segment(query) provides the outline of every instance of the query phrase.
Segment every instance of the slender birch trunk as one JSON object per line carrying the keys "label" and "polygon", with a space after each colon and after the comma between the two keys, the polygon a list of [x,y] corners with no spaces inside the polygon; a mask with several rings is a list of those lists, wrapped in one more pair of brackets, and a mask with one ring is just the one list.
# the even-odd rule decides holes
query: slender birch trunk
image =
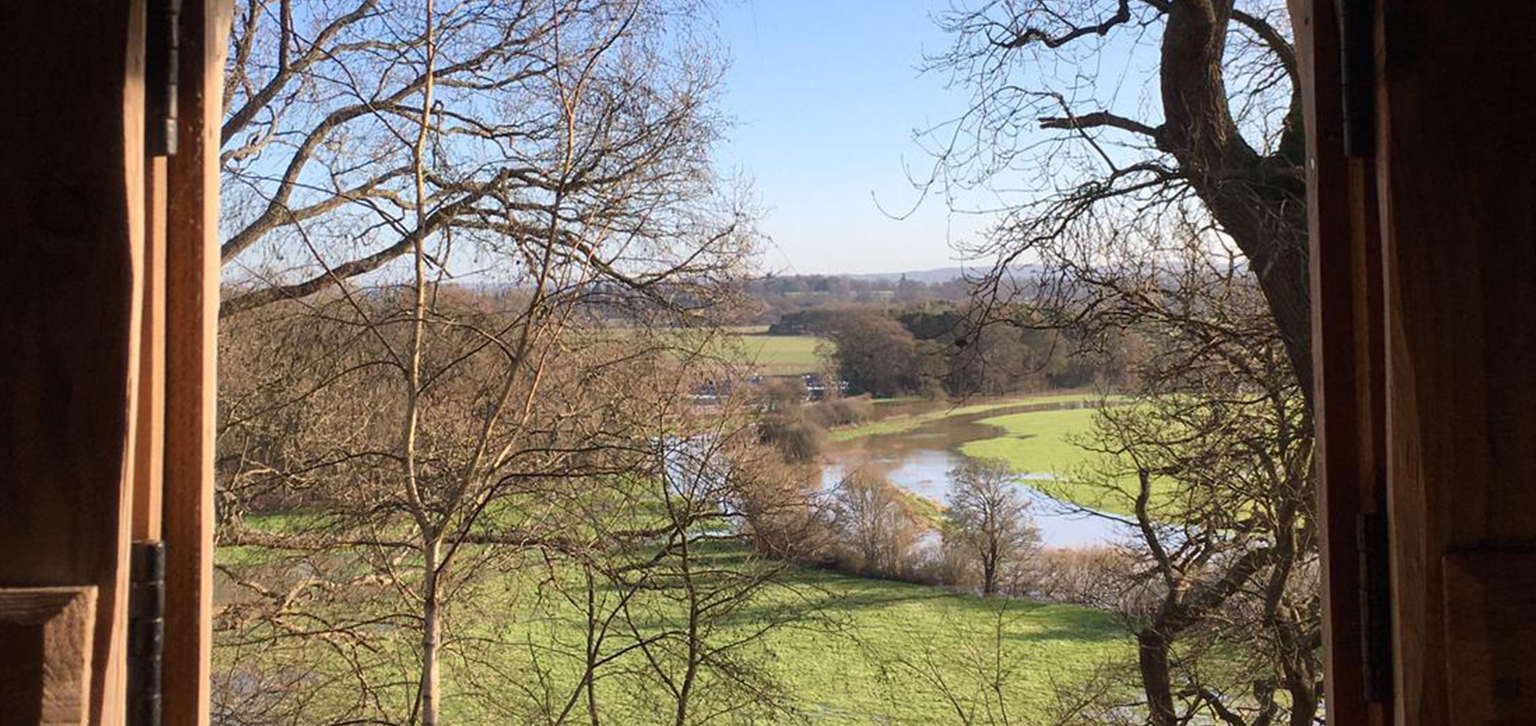
{"label": "slender birch trunk", "polygon": [[434,0],[425,0],[425,80],[419,130],[413,150],[413,166],[416,201],[416,227],[418,231],[412,249],[414,266],[411,339],[407,375],[407,402],[402,444],[406,489],[421,540],[423,561],[421,659],[419,693],[421,726],[438,726],[440,708],[439,643],[440,629],[439,579],[443,565],[440,561],[441,536],[422,499],[418,477],[417,444],[422,384],[421,367],[427,309],[427,276],[425,247],[428,216],[426,208],[426,151],[431,123],[436,49],[434,38]]}

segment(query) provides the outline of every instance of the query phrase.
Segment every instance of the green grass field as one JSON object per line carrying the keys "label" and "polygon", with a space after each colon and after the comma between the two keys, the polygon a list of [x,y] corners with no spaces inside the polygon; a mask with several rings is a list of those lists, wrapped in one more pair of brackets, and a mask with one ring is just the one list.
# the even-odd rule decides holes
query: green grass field
{"label": "green grass field", "polygon": [[972,458],[1001,460],[1019,474],[1054,476],[1055,481],[1041,482],[1037,485],[1053,496],[1085,506],[1107,511],[1126,512],[1131,504],[1106,495],[1102,490],[1073,483],[1070,477],[1073,470],[1089,462],[1094,455],[1074,444],[1071,439],[1091,431],[1094,412],[1091,408],[1013,414],[982,419],[980,423],[1000,428],[1003,432],[999,436],[967,442],[959,448],[962,453]]}
{"label": "green grass field", "polygon": [[[1009,708],[1019,714],[1046,713],[1055,707],[1053,684],[1080,682],[1101,665],[1133,658],[1133,646],[1114,616],[1084,608],[957,594],[933,587],[853,577],[797,567],[782,575],[783,586],[767,589],[709,634],[714,643],[747,636],[789,608],[807,609],[811,616],[779,626],[737,653],[777,683],[790,710],[807,722],[837,726],[944,726],[963,723],[941,694],[910,669],[928,663],[961,694],[973,693],[979,684],[974,670],[1000,642],[1005,665],[1015,669],[1005,684]],[[464,652],[444,656],[444,720],[455,723],[506,722],[508,714],[496,710],[524,700],[517,690],[540,679],[555,691],[568,690],[579,674],[571,653],[580,653],[585,618],[576,606],[548,593],[550,577],[534,569],[498,574],[460,592],[451,611],[459,624],[446,631]],[[356,690],[347,677],[353,664],[331,647],[283,647],[274,642],[237,652],[266,672],[307,672],[319,710],[350,711]],[[392,627],[370,630],[370,681],[396,682],[391,698],[407,697],[413,647],[411,630]],[[664,723],[671,715],[615,682],[598,688],[599,701],[610,722],[639,724]],[[234,649],[215,650],[216,673],[239,673]],[[647,620],[676,621],[681,613],[652,605]],[[506,692],[505,703],[487,705],[486,692]],[[614,664],[618,667],[640,666],[638,653],[633,660]],[[537,652],[541,668],[532,667]]]}
{"label": "green grass field", "polygon": [[1069,441],[1071,437],[1082,435],[1091,429],[1094,411],[1090,409],[1029,412],[984,418],[979,423],[1000,428],[1001,436],[966,442],[960,448],[966,456],[1002,460],[1020,474],[1039,474],[1063,476],[1086,461],[1090,454]]}
{"label": "green grass field", "polygon": [[[934,668],[958,692],[972,695],[979,684],[975,670],[997,647],[1012,672],[1006,685],[1010,709],[1018,714],[1045,714],[1055,707],[1053,683],[1078,683],[1105,663],[1124,662],[1135,653],[1121,625],[1111,615],[1085,608],[970,596],[927,586],[866,579],[791,565],[774,585],[710,629],[710,641],[749,640],[736,656],[757,666],[779,689],[796,720],[836,726],[943,726],[963,723],[943,696],[911,668]],[[450,723],[506,723],[509,714],[500,708],[528,708],[523,688],[539,682],[566,693],[578,680],[585,616],[578,607],[582,588],[570,588],[571,601],[551,591],[551,582],[575,583],[573,571],[551,571],[532,565],[504,569],[457,591],[452,606],[444,662],[444,720]],[[255,672],[305,674],[311,714],[348,714],[358,707],[351,676],[361,662],[372,683],[394,683],[381,691],[387,703],[409,697],[415,636],[410,626],[367,625],[367,651],[360,655],[332,640],[323,643],[252,639],[258,646],[215,648],[215,682],[247,683]],[[599,682],[598,701],[613,723],[665,723],[669,715],[617,680]],[[642,632],[679,626],[683,611],[674,599],[652,595],[642,609]],[[365,592],[354,592],[347,602],[333,604],[354,619],[375,617],[376,602]],[[220,550],[217,562],[251,564],[250,554]],[[728,547],[716,552],[720,562],[744,562],[741,550]],[[786,611],[798,617],[751,640],[769,619],[782,621]],[[633,651],[613,668],[637,668],[640,655]],[[485,697],[486,692],[506,692],[505,701]]]}
{"label": "green grass field", "polygon": [[786,336],[768,335],[759,328],[743,329],[736,334],[736,341],[740,347],[740,353],[746,362],[755,363],[763,374],[778,376],[797,375],[819,371],[823,366],[823,362],[816,352],[823,340],[814,336]]}
{"label": "green grass field", "polygon": [[[1134,509],[1134,498],[1125,492],[1134,492],[1134,479],[1128,479],[1118,485],[1122,491],[1112,491],[1072,479],[1074,473],[1098,455],[1076,445],[1072,439],[1091,433],[1094,411],[1089,409],[1020,413],[982,419],[978,422],[1000,428],[1002,435],[968,442],[959,447],[962,454],[975,458],[1001,460],[1018,473],[1052,476],[1054,480],[1030,483],[1053,497],[1102,511],[1130,515]],[[1151,500],[1154,509],[1166,502],[1175,492],[1154,479]]]}
{"label": "green grass field", "polygon": [[[678,354],[698,353],[736,364],[752,364],[760,374],[771,376],[790,376],[816,372],[824,369],[824,361],[818,354],[819,347],[827,342],[815,336],[803,335],[767,335],[767,326],[737,326],[725,329],[707,345],[700,346],[697,342],[702,331],[676,331],[669,344],[678,346]],[[634,335],[633,328],[611,328],[609,334],[620,336]],[[667,341],[668,331],[660,331],[661,339]]]}
{"label": "green grass field", "polygon": [[1054,707],[1051,683],[1077,683],[1105,662],[1133,657],[1131,642],[1113,616],[1084,608],[995,599],[990,601],[917,585],[818,574],[810,575],[835,598],[829,613],[842,626],[837,633],[786,630],[774,634],[767,645],[774,651],[777,671],[807,714],[816,714],[815,723],[844,725],[891,724],[921,726],[963,723],[938,692],[915,677],[909,668],[932,657],[942,676],[960,692],[971,693],[977,684],[969,674],[979,660],[990,655],[995,629],[1000,627],[1003,657],[1016,670],[1007,681],[1009,706],[1015,713],[1043,715]]}

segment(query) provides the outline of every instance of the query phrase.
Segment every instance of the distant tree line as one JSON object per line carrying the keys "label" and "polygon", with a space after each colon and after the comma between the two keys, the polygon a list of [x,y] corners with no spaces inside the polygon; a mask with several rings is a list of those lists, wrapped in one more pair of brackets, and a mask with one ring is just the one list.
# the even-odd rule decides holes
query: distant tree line
{"label": "distant tree line", "polygon": [[829,305],[787,313],[769,328],[770,334],[823,336],[834,344],[833,362],[840,378],[848,383],[850,393],[885,397],[911,395],[930,396],[992,395],[1085,387],[1097,384],[1116,386],[1126,383],[1136,360],[1145,355],[1146,345],[1141,336],[1128,330],[1112,336],[1096,336],[1091,345],[1068,329],[1032,327],[1023,319],[981,324],[982,315],[962,305],[940,301],[913,306]]}
{"label": "distant tree line", "polygon": [[773,323],[793,314],[814,309],[856,306],[907,306],[928,302],[942,302],[957,303],[966,299],[970,292],[970,286],[964,279],[958,277],[941,282],[926,282],[902,276],[896,279],[882,278],[872,279],[838,275],[793,275],[765,277],[746,283],[743,293],[756,302],[755,323]]}

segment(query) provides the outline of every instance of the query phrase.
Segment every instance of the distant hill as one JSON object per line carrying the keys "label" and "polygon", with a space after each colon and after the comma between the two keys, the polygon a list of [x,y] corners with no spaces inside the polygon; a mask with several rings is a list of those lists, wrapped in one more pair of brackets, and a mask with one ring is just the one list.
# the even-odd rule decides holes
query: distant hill
{"label": "distant hill", "polygon": [[[905,277],[910,280],[931,284],[940,283],[962,278],[968,275],[975,277],[990,271],[989,267],[975,266],[931,268],[930,269],[882,273],[854,273],[834,275],[851,279],[875,281],[895,281]],[[1014,275],[1020,279],[1032,278],[1040,272],[1038,265],[1012,267]]]}
{"label": "distant hill", "polygon": [[904,277],[914,281],[926,283],[940,283],[963,277],[967,271],[976,274],[981,271],[975,268],[957,267],[945,267],[932,269],[882,273],[856,273],[837,275],[844,278],[874,281],[895,281]]}

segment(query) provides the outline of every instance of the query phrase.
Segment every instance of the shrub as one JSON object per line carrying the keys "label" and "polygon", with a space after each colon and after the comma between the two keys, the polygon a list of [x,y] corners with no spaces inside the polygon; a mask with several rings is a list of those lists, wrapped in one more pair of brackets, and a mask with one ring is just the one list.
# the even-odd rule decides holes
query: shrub
{"label": "shrub", "polygon": [[1078,549],[1049,549],[1038,552],[1031,563],[1027,592],[1019,593],[1054,602],[1081,605],[1103,609],[1117,609],[1124,594],[1124,584],[1130,581],[1132,562],[1123,552],[1109,547]]}

